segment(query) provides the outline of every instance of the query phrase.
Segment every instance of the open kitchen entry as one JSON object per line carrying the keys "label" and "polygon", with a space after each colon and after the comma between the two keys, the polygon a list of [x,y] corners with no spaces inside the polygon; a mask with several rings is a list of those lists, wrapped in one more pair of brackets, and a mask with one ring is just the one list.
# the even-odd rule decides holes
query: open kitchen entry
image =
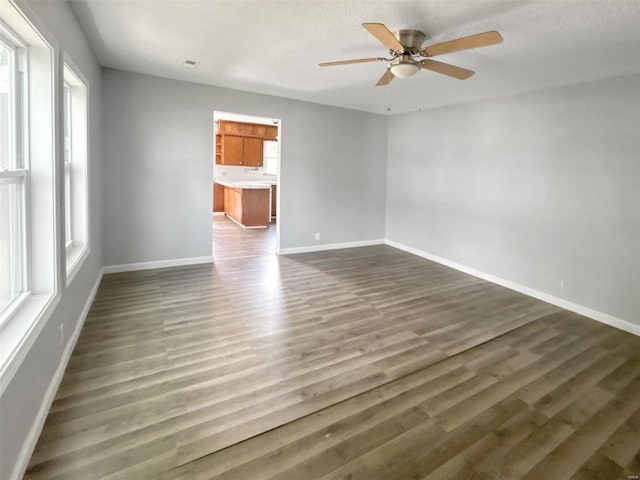
{"label": "open kitchen entry", "polygon": [[278,192],[280,157],[280,136],[281,120],[273,118],[215,111],[213,116],[214,122],[213,134],[214,146],[213,192],[213,230],[212,247],[214,260],[275,255],[278,244]]}

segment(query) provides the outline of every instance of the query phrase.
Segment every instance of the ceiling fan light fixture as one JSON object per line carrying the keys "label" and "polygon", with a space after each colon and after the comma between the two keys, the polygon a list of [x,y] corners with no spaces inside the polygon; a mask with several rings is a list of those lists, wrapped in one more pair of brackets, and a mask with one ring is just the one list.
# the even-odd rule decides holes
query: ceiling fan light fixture
{"label": "ceiling fan light fixture", "polygon": [[[503,39],[499,32],[493,30],[431,45],[425,47],[421,46],[426,37],[422,31],[404,29],[393,32],[381,23],[362,23],[363,27],[388,49],[391,58],[376,57],[318,63],[322,67],[383,61],[388,62],[386,70],[376,83],[376,87],[387,86],[396,77],[404,78],[412,76],[422,69],[451,77],[460,80],[464,80],[472,76],[476,72],[431,59],[432,57],[449,53],[478,48],[501,43]],[[415,57],[427,57],[416,61]]]}
{"label": "ceiling fan light fixture", "polygon": [[401,60],[396,63],[392,63],[390,67],[391,72],[394,76],[404,78],[411,76],[415,74],[420,70],[420,66],[412,60]]}

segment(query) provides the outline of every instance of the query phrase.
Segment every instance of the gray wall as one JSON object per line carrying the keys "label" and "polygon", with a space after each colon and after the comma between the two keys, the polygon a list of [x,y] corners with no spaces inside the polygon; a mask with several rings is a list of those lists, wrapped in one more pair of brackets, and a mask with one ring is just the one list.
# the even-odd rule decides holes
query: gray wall
{"label": "gray wall", "polygon": [[[282,119],[280,206],[281,248],[384,238],[385,179],[386,171],[386,120],[383,116],[268,96],[114,70],[105,68],[103,78],[104,235],[105,265],[112,265],[211,255],[213,154],[213,111],[217,110]],[[321,232],[321,242],[315,242],[315,232]]]}
{"label": "gray wall", "polygon": [[386,221],[386,237],[391,240],[620,318],[640,324],[640,143],[640,75],[546,90],[517,96],[390,117],[388,124],[388,163]]}
{"label": "gray wall", "polygon": [[[65,50],[90,83],[90,136],[89,165],[90,171],[89,186],[91,219],[90,224],[91,253],[69,287],[60,286],[61,300],[25,359],[0,398],[0,478],[7,480],[43,400],[45,393],[60,362],[62,354],[74,330],[89,293],[97,278],[102,262],[101,229],[100,134],[101,70],[89,47],[66,2],[31,2],[25,7],[40,20],[36,24],[42,24],[59,43],[60,53]],[[65,268],[60,255],[57,268],[63,272]],[[59,324],[64,324],[64,337],[61,342]],[[60,242],[64,244],[64,229]],[[58,67],[58,74],[62,76],[62,70]],[[62,208],[59,203],[58,212]]]}

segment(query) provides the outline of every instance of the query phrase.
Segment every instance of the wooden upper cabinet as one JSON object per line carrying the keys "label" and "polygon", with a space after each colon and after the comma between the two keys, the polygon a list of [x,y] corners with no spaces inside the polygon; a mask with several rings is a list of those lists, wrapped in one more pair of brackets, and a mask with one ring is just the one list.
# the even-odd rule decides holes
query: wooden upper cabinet
{"label": "wooden upper cabinet", "polygon": [[221,164],[226,165],[244,165],[244,137],[231,135],[223,135],[222,137]]}
{"label": "wooden upper cabinet", "polygon": [[264,125],[265,131],[265,135],[264,139],[267,140],[277,140],[278,134],[278,127],[276,126],[270,126],[266,125],[265,127]]}
{"label": "wooden upper cabinet", "polygon": [[263,140],[258,138],[245,137],[243,140],[243,165],[252,166],[263,166]]}
{"label": "wooden upper cabinet", "polygon": [[224,165],[249,166],[263,166],[263,142],[266,140],[276,140],[278,131],[277,126],[235,122],[218,120],[218,132],[216,135],[216,156],[215,160],[216,164]]}
{"label": "wooden upper cabinet", "polygon": [[218,133],[222,135],[234,135],[238,136],[260,138],[264,140],[277,140],[277,126],[259,124],[236,122],[220,120],[218,122]]}
{"label": "wooden upper cabinet", "polygon": [[221,135],[221,153],[218,157],[216,153],[216,163],[224,165],[247,166],[263,166],[263,140],[258,138],[237,136],[235,135]]}
{"label": "wooden upper cabinet", "polygon": [[215,163],[218,164],[222,164],[222,135],[220,134],[215,134],[215,140],[216,138],[215,147]]}
{"label": "wooden upper cabinet", "polygon": [[219,124],[218,133],[222,135],[239,135],[240,131],[237,123],[235,122],[219,121],[218,124]]}

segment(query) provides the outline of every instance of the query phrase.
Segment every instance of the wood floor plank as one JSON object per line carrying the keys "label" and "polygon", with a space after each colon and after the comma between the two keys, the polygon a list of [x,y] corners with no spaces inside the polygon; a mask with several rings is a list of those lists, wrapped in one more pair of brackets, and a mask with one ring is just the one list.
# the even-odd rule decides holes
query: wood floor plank
{"label": "wood floor plank", "polygon": [[640,462],[639,411],[640,339],[529,297],[383,245],[276,257],[263,247],[273,244],[275,228],[248,232],[218,216],[214,222],[214,265],[200,265],[104,275],[29,465],[26,478],[230,479],[457,478],[607,478],[608,473],[632,474]]}
{"label": "wood floor plank", "polygon": [[628,465],[634,460],[634,456],[638,453],[638,447],[640,444],[640,405],[637,410],[629,417],[627,421],[618,428],[607,440],[598,451],[602,456],[607,457],[622,466]]}
{"label": "wood floor plank", "polygon": [[605,456],[594,456],[587,462],[572,476],[570,480],[613,480],[621,478],[625,478],[623,468],[615,462]]}
{"label": "wood floor plank", "polygon": [[638,406],[638,393],[640,389],[640,377],[637,377],[613,399],[597,412],[569,437],[542,460],[522,478],[529,480],[540,478],[544,474],[550,479],[548,471],[553,473],[551,478],[569,478],[579,470],[597,451],[604,443],[630,416]]}

